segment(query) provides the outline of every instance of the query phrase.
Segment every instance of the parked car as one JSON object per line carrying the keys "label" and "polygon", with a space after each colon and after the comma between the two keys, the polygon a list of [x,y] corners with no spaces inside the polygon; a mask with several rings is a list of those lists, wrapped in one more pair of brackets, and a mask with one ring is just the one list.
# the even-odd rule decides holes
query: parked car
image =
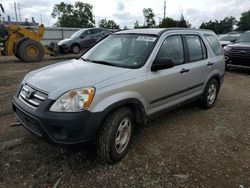
{"label": "parked car", "polygon": [[250,31],[248,31],[244,33],[234,42],[224,47],[224,50],[226,62],[226,68],[231,67],[235,67],[250,68]]}
{"label": "parked car", "polygon": [[104,38],[112,33],[112,31],[110,30],[99,28],[89,28],[85,29],[82,29],[76,32],[69,38],[64,39],[60,41],[59,42],[58,44],[61,52],[71,52],[75,54],[78,54],[82,49],[86,49],[92,46]]}
{"label": "parked car", "polygon": [[223,47],[224,47],[229,44],[235,41],[240,35],[241,34],[231,34],[227,35],[224,35],[219,38],[220,42],[220,43],[222,46]]}
{"label": "parked car", "polygon": [[88,51],[79,59],[70,60],[33,71],[26,75],[13,99],[13,109],[17,118],[28,130],[50,142],[58,144],[73,144],[91,141],[96,142],[97,152],[101,160],[111,163],[120,161],[127,153],[136,125],[145,123],[150,118],[163,111],[168,110],[192,100],[198,100],[203,108],[213,108],[223,80],[225,65],[223,51],[217,37],[214,32],[206,30],[182,29],[168,29],[144,29],[120,31],[111,35],[98,43]]}

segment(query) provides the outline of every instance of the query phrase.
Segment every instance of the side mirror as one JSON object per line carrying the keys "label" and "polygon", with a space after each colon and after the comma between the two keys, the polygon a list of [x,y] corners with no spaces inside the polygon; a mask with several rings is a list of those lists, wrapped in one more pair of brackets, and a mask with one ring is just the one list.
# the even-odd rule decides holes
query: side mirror
{"label": "side mirror", "polygon": [[152,71],[156,71],[170,68],[174,67],[175,65],[172,59],[160,58],[161,59],[156,59],[151,68]]}
{"label": "side mirror", "polygon": [[234,39],[230,41],[230,42],[234,43],[236,40],[237,39]]}
{"label": "side mirror", "polygon": [[80,37],[82,40],[85,36],[86,35],[81,35]]}

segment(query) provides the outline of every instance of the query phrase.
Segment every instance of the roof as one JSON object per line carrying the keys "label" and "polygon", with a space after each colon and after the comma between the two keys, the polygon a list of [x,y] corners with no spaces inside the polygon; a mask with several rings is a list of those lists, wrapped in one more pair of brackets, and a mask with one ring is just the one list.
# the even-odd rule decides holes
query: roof
{"label": "roof", "polygon": [[213,31],[201,29],[182,28],[147,28],[143,29],[139,29],[125,30],[114,33],[117,34],[147,34],[156,35],[160,35],[164,32],[176,30],[193,31],[198,31],[207,32],[205,33],[211,32],[209,33],[213,32]]}

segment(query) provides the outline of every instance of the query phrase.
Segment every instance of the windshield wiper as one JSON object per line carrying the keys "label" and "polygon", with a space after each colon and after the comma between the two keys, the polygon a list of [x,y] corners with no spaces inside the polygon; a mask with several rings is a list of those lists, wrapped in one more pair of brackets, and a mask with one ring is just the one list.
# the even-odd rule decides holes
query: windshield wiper
{"label": "windshield wiper", "polygon": [[118,67],[126,68],[130,68],[132,67],[124,65],[112,63],[106,61],[96,60],[86,59],[81,57],[82,60],[85,61],[94,63],[106,65]]}
{"label": "windshield wiper", "polygon": [[80,59],[82,59],[84,61],[93,62],[89,59],[86,59],[81,57]]}
{"label": "windshield wiper", "polygon": [[90,60],[90,62],[96,63],[100,64],[113,66],[117,66],[117,65],[106,61],[96,60]]}

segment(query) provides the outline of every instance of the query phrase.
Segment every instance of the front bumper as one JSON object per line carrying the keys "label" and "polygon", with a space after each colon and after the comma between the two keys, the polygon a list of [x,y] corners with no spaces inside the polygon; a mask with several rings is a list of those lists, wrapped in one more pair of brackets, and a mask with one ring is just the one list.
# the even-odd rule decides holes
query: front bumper
{"label": "front bumper", "polygon": [[66,145],[70,144],[74,144],[92,141],[94,141],[96,138],[98,130],[104,116],[103,113],[92,113],[86,110],[86,111],[74,113],[68,113],[50,112],[49,108],[54,101],[47,99],[36,109],[32,109],[27,106],[21,100],[15,96],[12,102],[13,110],[17,118],[23,126],[33,133],[40,137],[44,138],[47,142]]}
{"label": "front bumper", "polygon": [[244,66],[250,67],[250,57],[245,55],[240,54],[234,55],[230,54],[230,52],[224,51],[225,53],[225,57],[226,65]]}
{"label": "front bumper", "polygon": [[64,53],[72,51],[71,50],[71,48],[69,46],[65,45],[59,45],[60,52]]}

